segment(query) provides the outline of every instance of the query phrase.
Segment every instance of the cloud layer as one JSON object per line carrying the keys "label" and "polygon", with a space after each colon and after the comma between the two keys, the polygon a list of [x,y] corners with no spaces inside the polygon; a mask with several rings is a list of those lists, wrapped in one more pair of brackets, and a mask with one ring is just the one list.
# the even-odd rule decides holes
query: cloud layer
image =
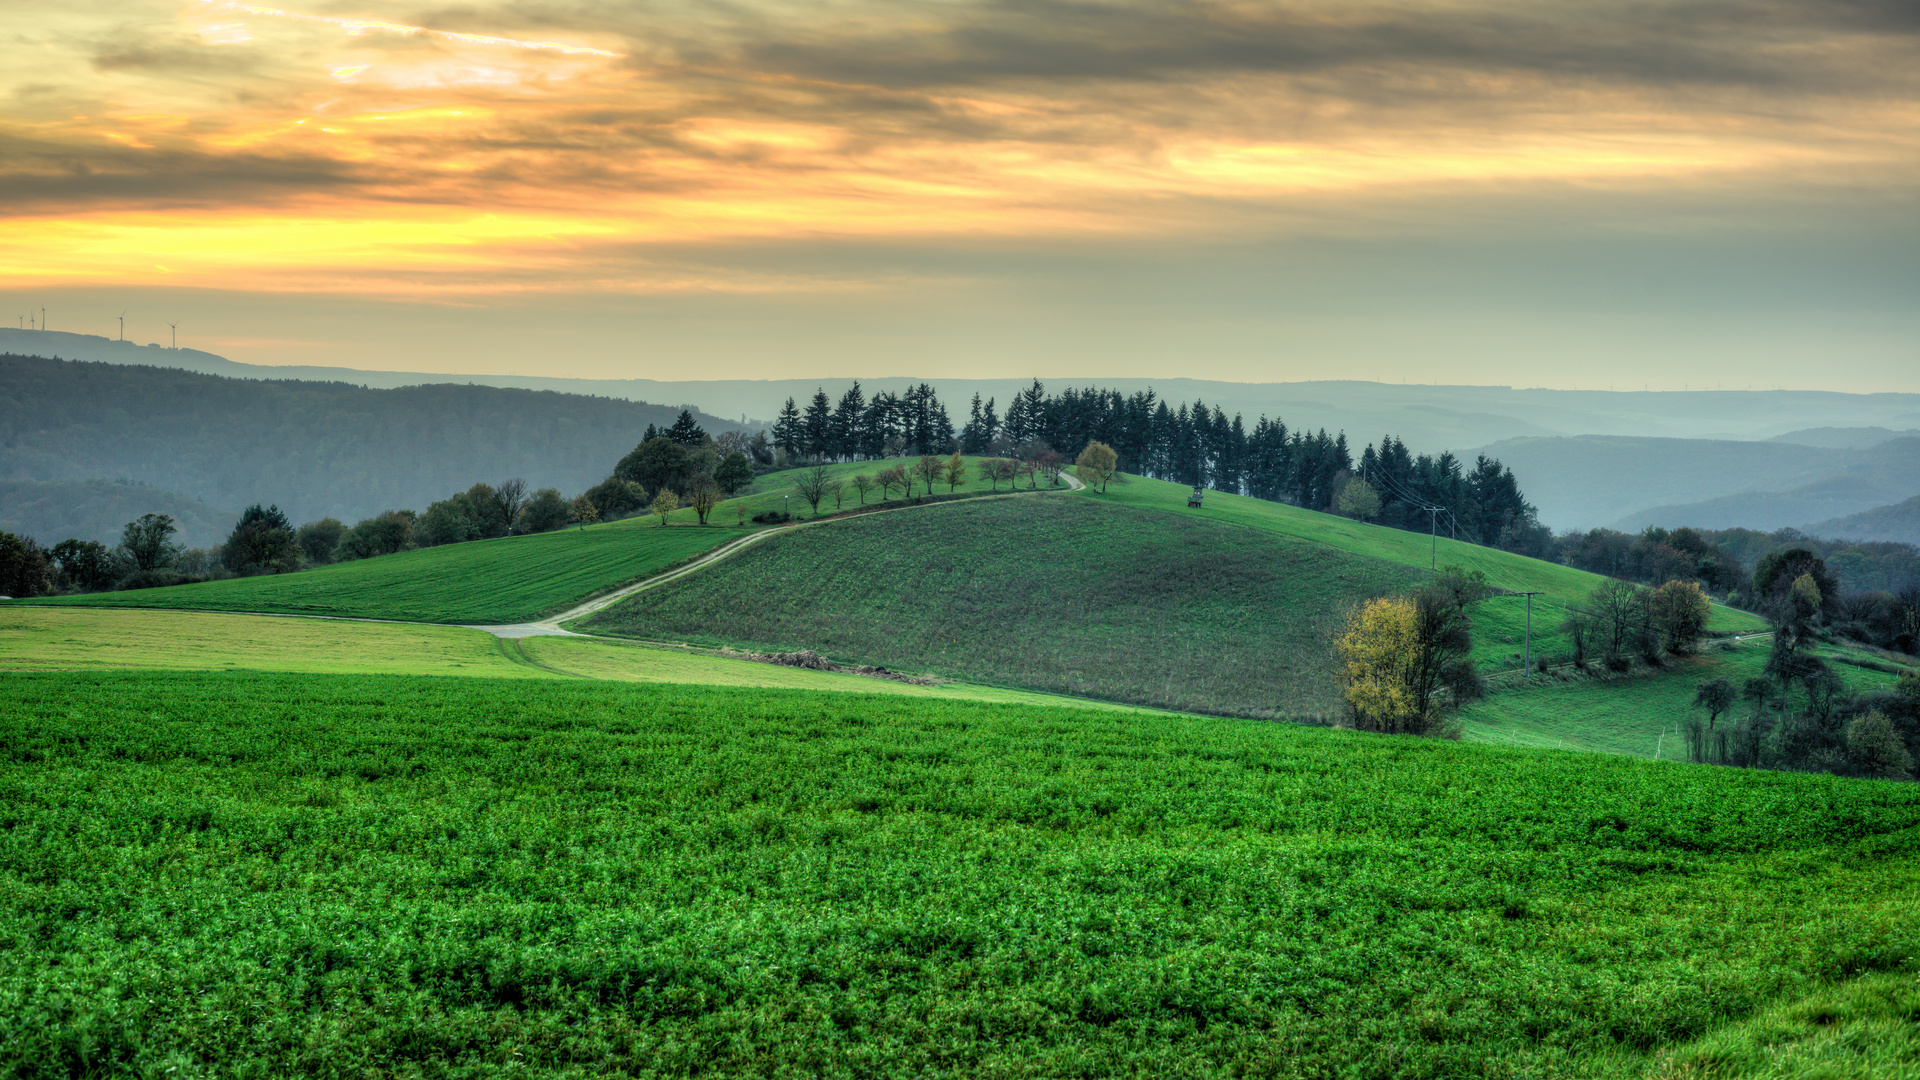
{"label": "cloud layer", "polygon": [[[1320,237],[1392,243],[1537,228],[1713,235],[1911,205],[1920,168],[1920,6],[1906,0],[1694,0],[1606,5],[1458,0],[1405,3],[1114,2],[568,3],[537,0],[403,8],[328,0],[287,7],[220,2],[74,0],[0,39],[0,201],[11,221],[0,237],[0,288],[161,282],[245,291],[451,297],[542,291],[739,292],[886,290],[900,274],[839,264],[826,254],[836,243],[949,253],[911,261],[934,280],[977,272],[950,257],[955,244],[979,244],[1016,263],[1023,245],[1136,244],[1165,260],[1193,243]],[[786,251],[775,263],[738,265],[726,251]]]}

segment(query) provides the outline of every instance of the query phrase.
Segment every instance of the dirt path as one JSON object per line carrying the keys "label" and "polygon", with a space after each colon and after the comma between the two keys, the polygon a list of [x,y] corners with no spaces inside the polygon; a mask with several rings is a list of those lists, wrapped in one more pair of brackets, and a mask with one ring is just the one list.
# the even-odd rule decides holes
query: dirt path
{"label": "dirt path", "polygon": [[[595,598],[548,618],[518,624],[469,626],[503,638],[512,639],[541,636],[586,636],[564,628],[564,624],[594,614],[638,593],[669,584],[740,552],[771,537],[803,529],[889,513],[933,509],[941,506],[971,504],[979,499],[968,499],[960,503],[936,503],[919,506],[909,506],[789,524],[761,531],[724,544],[689,562],[666,572]],[[1011,492],[1005,495],[987,495],[987,499],[1017,497],[1021,495],[1076,492],[1084,489],[1084,483],[1064,469],[1059,475],[1067,487],[1057,492],[1051,488],[1036,492]]]}

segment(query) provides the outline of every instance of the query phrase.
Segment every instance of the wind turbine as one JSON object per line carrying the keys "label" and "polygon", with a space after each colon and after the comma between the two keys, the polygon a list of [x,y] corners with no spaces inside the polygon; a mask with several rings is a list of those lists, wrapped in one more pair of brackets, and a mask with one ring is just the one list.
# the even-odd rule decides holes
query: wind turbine
{"label": "wind turbine", "polygon": [[119,340],[124,342],[124,320],[125,310],[119,315]]}
{"label": "wind turbine", "polygon": [[172,349],[177,352],[177,323],[169,323],[170,330],[172,331]]}

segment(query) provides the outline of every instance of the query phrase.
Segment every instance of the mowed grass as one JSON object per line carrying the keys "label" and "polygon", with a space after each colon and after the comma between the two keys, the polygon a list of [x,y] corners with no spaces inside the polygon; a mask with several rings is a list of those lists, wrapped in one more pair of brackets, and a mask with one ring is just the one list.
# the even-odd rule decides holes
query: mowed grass
{"label": "mowed grass", "polygon": [[[1729,646],[1710,646],[1692,658],[1670,659],[1662,672],[1638,671],[1623,677],[1538,676],[1534,687],[1507,682],[1503,691],[1464,706],[1459,715],[1463,734],[1467,739],[1527,747],[1551,747],[1686,760],[1685,726],[1690,718],[1705,716],[1692,705],[1699,683],[1724,676],[1737,688],[1747,679],[1762,677],[1771,642],[1762,639]],[[1833,657],[1858,653],[1842,646],[1819,649],[1852,691],[1861,692],[1892,687],[1897,676],[1840,662]],[[1735,706],[1737,713],[1748,708],[1744,703]]]}
{"label": "mowed grass", "polygon": [[681,524],[662,528],[656,519],[635,519],[590,527],[425,548],[287,574],[235,579],[163,588],[51,598],[32,603],[95,607],[134,607],[290,613],[459,624],[503,624],[524,621],[555,612],[618,585],[653,574],[744,535],[738,528]]}
{"label": "mowed grass", "polygon": [[1349,606],[1369,597],[1407,592],[1419,578],[1407,568],[1244,528],[1139,511],[1076,497],[1021,498],[954,503],[843,521],[776,536],[703,572],[634,596],[578,625],[591,632],[777,650],[812,649],[841,660],[964,680],[1181,710],[1264,717],[1331,718],[1341,710],[1331,645]]}
{"label": "mowed grass", "polygon": [[1134,711],[1132,706],[963,683],[924,686],[841,673],[778,666],[685,650],[603,639],[550,637],[501,640],[480,630],[411,624],[177,611],[20,608],[0,609],[0,671],[237,671],[332,674],[396,674],[470,677],[560,679],[783,689]]}
{"label": "mowed grass", "polygon": [[111,610],[0,605],[0,671],[103,671],[128,670],[304,672],[346,674],[478,675],[499,678],[560,678],[507,654],[489,633],[462,628],[308,618],[152,610]]}
{"label": "mowed grass", "polygon": [[[1566,617],[1568,603],[1582,603],[1606,578],[1588,572],[1487,547],[1385,527],[1251,497],[1208,491],[1200,510],[1186,508],[1190,487],[1126,474],[1113,480],[1105,493],[1089,493],[1089,497],[1122,505],[1235,524],[1425,571],[1435,564],[1482,572],[1491,586],[1516,592],[1540,591],[1532,600],[1532,644],[1534,657],[1568,655],[1572,647],[1558,627]],[[1526,650],[1527,610],[1523,596],[1498,597],[1475,608],[1475,660],[1488,671],[1520,667]],[[1715,632],[1759,632],[1769,628],[1760,617],[1716,604],[1708,628]]]}
{"label": "mowed grass", "polygon": [[1137,711],[1139,707],[1000,687],[954,682],[925,685],[735,659],[689,650],[593,638],[552,636],[521,639],[513,644],[530,661],[556,673],[597,680],[810,690],[1108,710]]}
{"label": "mowed grass", "polygon": [[[460,1075],[855,1076],[1634,1077],[1761,1024],[1813,1035],[1814,1014],[1774,1011],[1914,975],[1920,940],[1920,787],[1379,737],[1290,725],[781,691],[484,680],[191,674],[10,676],[0,715],[0,1049],[10,1075]],[[1884,1046],[1912,1045],[1913,1011],[1864,1001],[1848,1006]]]}

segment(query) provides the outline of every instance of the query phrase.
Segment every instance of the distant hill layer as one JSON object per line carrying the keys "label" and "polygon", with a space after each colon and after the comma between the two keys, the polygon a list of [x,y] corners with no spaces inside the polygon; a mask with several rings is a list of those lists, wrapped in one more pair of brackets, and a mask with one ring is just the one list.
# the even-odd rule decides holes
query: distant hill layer
{"label": "distant hill layer", "polygon": [[1559,530],[1606,526],[1634,532],[1647,525],[1772,529],[1871,508],[1920,491],[1920,439],[1898,438],[1860,450],[1812,446],[1787,442],[1649,438],[1589,435],[1572,438],[1523,438],[1494,443],[1479,450],[1510,466],[1543,522]]}
{"label": "distant hill layer", "polygon": [[1920,545],[1920,495],[1901,502],[1846,516],[1813,523],[1803,527],[1802,531],[1821,537],[1862,541],[1890,541]]}
{"label": "distant hill layer", "polygon": [[[1677,438],[1760,440],[1817,426],[1848,428],[1878,425],[1894,431],[1920,427],[1920,393],[1847,394],[1815,391],[1612,392],[1485,386],[1393,384],[1356,380],[1250,383],[1184,378],[1081,377],[1040,372],[1049,388],[1102,386],[1128,393],[1151,388],[1172,402],[1205,401],[1252,420],[1261,415],[1284,418],[1292,427],[1346,432],[1358,446],[1391,432],[1418,452],[1458,449],[1510,438],[1593,434]],[[695,403],[712,415],[770,420],[788,396],[802,403],[819,387],[836,400],[852,381],[851,377],[772,380],[676,379],[690,366],[634,365],[635,378],[591,379],[464,373],[458,375],[364,370],[347,367],[272,367],[242,364],[209,353],[119,342],[99,336],[0,328],[0,351],[158,365],[238,377],[342,381],[373,388],[452,382],[609,396],[669,404]],[[950,408],[963,411],[972,394],[997,398],[1001,407],[1032,379],[955,378],[912,370],[860,380],[866,390],[899,393],[921,381],[934,384]],[[526,371],[546,368],[546,357],[528,357]]]}
{"label": "distant hill layer", "polygon": [[1771,441],[1840,449],[1866,449],[1897,438],[1920,437],[1920,430],[1897,431],[1884,427],[1829,427],[1804,429],[1775,436]]}
{"label": "distant hill layer", "polygon": [[[1746,491],[1689,504],[1656,507],[1627,516],[1615,524],[1624,531],[1636,532],[1650,525],[1669,527],[1684,525],[1710,529],[1743,528],[1770,531],[1857,513],[1896,501],[1920,489],[1920,438],[1904,438],[1887,441],[1865,451],[1841,452],[1849,455],[1841,469],[1812,482],[1772,491]],[[1768,477],[1758,473],[1749,480],[1756,486]]]}
{"label": "distant hill layer", "polygon": [[[395,389],[367,389],[342,383],[275,382],[217,377],[164,368],[99,364],[0,354],[0,481],[55,481],[110,476],[171,490],[213,506],[242,507],[256,502],[277,504],[297,522],[331,515],[349,522],[393,507],[418,509],[474,483],[514,477],[574,494],[607,476],[615,462],[639,442],[648,424],[671,424],[679,409],[613,399],[468,385],[432,385]],[[724,428],[726,420],[700,413],[710,432]],[[0,519],[16,516],[7,503],[0,503]]]}
{"label": "distant hill layer", "polygon": [[177,492],[143,485],[95,478],[66,481],[0,481],[0,530],[34,538],[47,545],[69,538],[117,544],[127,523],[149,512],[172,516],[179,531],[174,540],[189,547],[207,547],[227,539],[238,512],[217,508]]}

